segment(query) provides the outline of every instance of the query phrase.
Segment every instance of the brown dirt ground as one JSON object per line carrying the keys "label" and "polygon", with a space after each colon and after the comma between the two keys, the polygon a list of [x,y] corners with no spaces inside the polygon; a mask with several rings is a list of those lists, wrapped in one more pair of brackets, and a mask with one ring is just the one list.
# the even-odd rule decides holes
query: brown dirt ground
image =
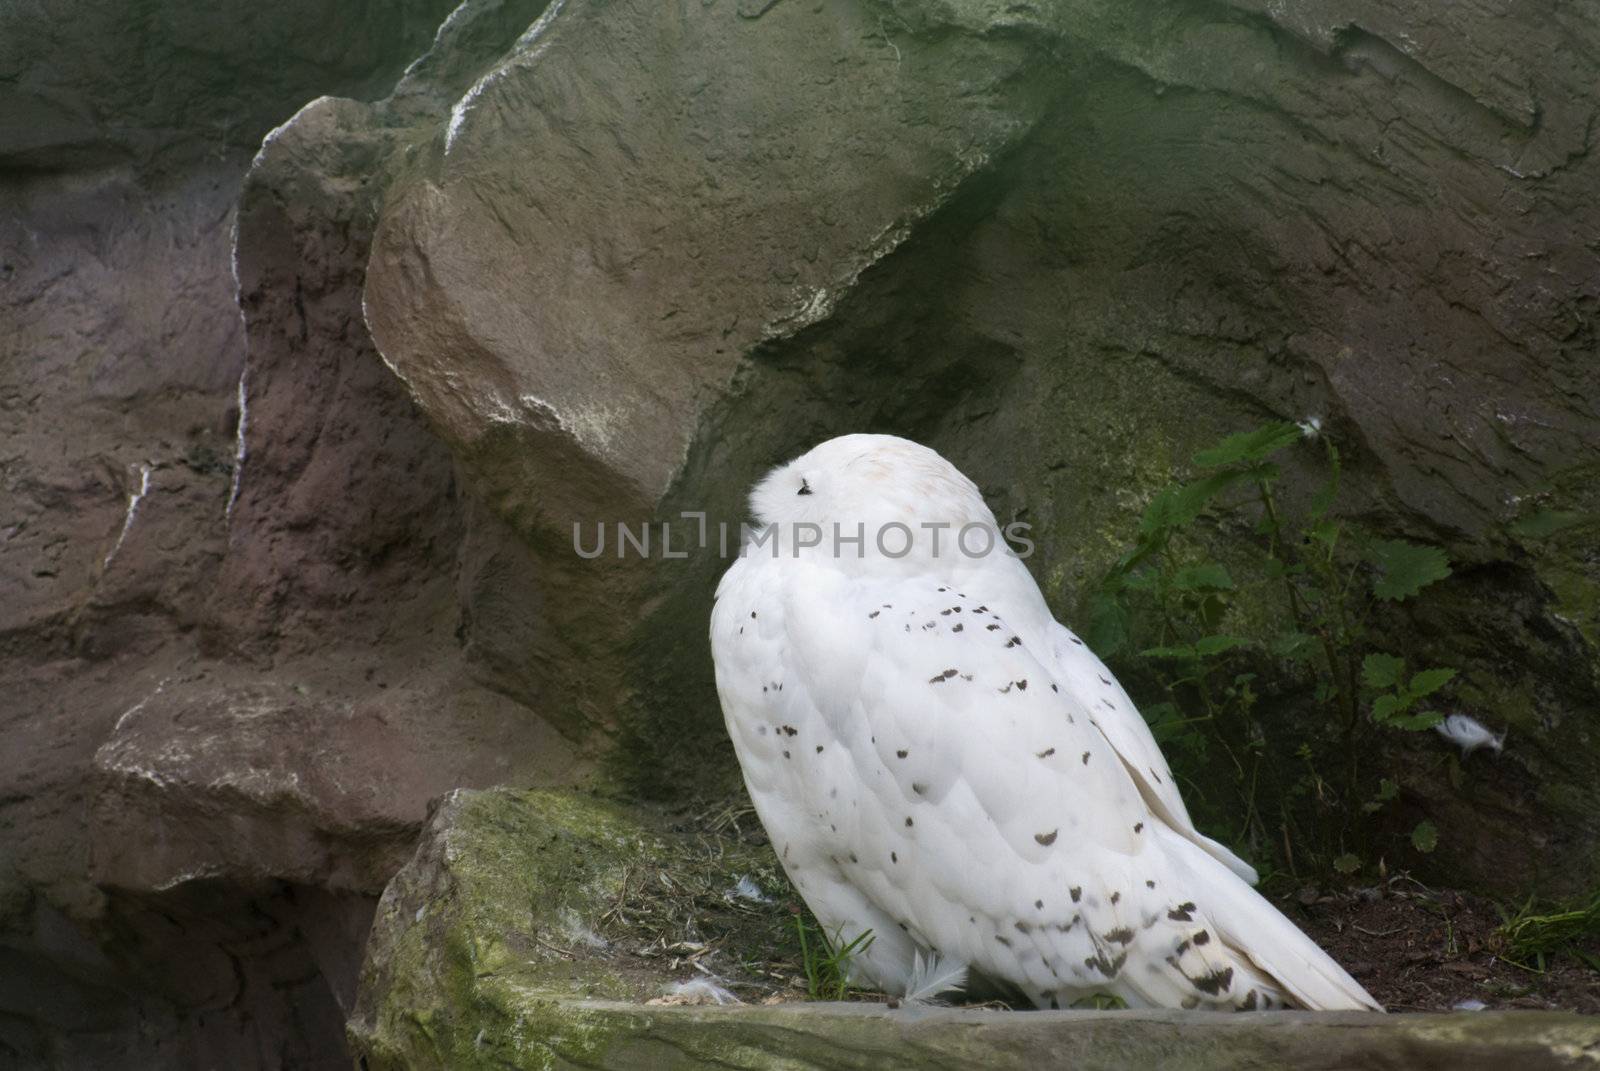
{"label": "brown dirt ground", "polygon": [[[1491,1009],[1548,1009],[1600,1014],[1600,973],[1569,953],[1548,956],[1542,970],[1534,963],[1511,963],[1499,932],[1503,919],[1492,901],[1449,889],[1431,889],[1401,874],[1380,887],[1341,892],[1304,889],[1276,899],[1279,906],[1392,1012],[1451,1010],[1466,1001],[1480,1001]],[[1579,947],[1600,961],[1600,940]]]}

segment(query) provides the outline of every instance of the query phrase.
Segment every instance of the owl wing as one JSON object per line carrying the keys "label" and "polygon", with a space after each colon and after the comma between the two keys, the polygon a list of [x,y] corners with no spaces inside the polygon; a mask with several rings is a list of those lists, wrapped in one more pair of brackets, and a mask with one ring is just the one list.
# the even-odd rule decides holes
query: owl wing
{"label": "owl wing", "polygon": [[[879,981],[892,987],[909,973],[912,949],[926,949],[1018,985],[1042,1005],[1096,991],[1115,992],[1137,1005],[1257,1007],[1292,997],[1309,1006],[1359,1006],[1366,994],[1330,959],[1229,870],[1196,847],[1151,804],[1085,699],[1056,679],[1051,651],[1035,652],[1007,625],[1005,607],[984,602],[984,591],[921,579],[866,579],[804,562],[740,563],[720,589],[712,629],[719,690],[753,800],[794,883],[827,929],[848,936],[870,929],[880,936],[866,957]],[[1240,949],[1257,933],[1272,935],[1261,948]]]}
{"label": "owl wing", "polygon": [[1052,635],[1051,662],[1062,687],[1069,690],[1094,712],[1097,726],[1119,756],[1149,807],[1174,830],[1195,843],[1252,886],[1258,878],[1254,869],[1223,845],[1197,831],[1178,790],[1175,779],[1150,729],[1130,697],[1103,663],[1084,642],[1066,627],[1055,623]]}

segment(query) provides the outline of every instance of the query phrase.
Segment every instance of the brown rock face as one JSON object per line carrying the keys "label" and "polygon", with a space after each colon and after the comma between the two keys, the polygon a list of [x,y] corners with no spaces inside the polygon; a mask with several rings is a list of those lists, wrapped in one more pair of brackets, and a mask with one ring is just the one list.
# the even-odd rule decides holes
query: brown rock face
{"label": "brown rock face", "polygon": [[[482,0],[185,8],[147,0],[61,15],[14,5],[0,15],[0,1062],[29,1066],[343,1065],[342,1027],[374,898],[412,847],[429,799],[455,786],[563,784],[604,759],[617,784],[659,796],[733,783],[704,638],[719,555],[662,556],[574,554],[572,525],[676,519],[682,509],[737,525],[748,484],[773,463],[846,430],[894,431],[932,444],[975,478],[1001,517],[1034,525],[1036,576],[1064,620],[1131,538],[1141,507],[1196,447],[1266,419],[1318,416],[1345,454],[1345,516],[1373,531],[1446,545],[1457,574],[1391,627],[1415,658],[1462,668],[1451,701],[1509,736],[1505,755],[1447,769],[1440,740],[1408,737],[1387,759],[1411,772],[1403,803],[1440,827],[1435,873],[1492,890],[1592,888],[1600,855],[1597,501],[1600,166],[1592,149],[1600,20],[1583,5],[1328,1],[1305,4],[959,0],[691,3]],[[1303,493],[1312,474],[1291,463],[1284,494]]]}

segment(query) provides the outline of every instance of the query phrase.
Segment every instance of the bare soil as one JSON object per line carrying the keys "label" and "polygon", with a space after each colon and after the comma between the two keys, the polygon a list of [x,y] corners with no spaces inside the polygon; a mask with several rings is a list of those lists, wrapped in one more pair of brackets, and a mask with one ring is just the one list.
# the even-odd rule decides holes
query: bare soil
{"label": "bare soil", "polygon": [[[1456,890],[1430,888],[1402,875],[1379,887],[1337,892],[1303,889],[1278,899],[1278,905],[1392,1012],[1444,1011],[1481,1002],[1486,1008],[1560,1010],[1600,1015],[1600,973],[1569,952],[1549,955],[1542,967],[1534,959],[1515,963],[1499,931],[1504,920],[1493,901]],[[1600,940],[1577,946],[1600,963]]]}

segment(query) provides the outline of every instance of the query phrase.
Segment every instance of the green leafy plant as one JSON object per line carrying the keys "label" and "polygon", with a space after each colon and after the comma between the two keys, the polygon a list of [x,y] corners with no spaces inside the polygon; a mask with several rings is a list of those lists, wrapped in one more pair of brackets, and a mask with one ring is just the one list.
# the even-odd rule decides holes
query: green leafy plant
{"label": "green leafy plant", "polygon": [[1504,921],[1497,931],[1503,958],[1526,969],[1544,971],[1549,958],[1558,954],[1570,955],[1596,971],[1600,971],[1600,892],[1595,892],[1588,900],[1544,911],[1536,911],[1531,897],[1515,912],[1501,911]]}
{"label": "green leafy plant", "polygon": [[813,926],[797,913],[795,920],[808,999],[815,1000],[843,1000],[850,989],[850,969],[853,958],[864,953],[872,944],[874,936],[870,928],[846,942],[839,931],[831,940],[822,929]]}
{"label": "green leafy plant", "polygon": [[[1281,422],[1233,435],[1193,456],[1195,478],[1163,487],[1151,498],[1140,519],[1135,541],[1107,573],[1089,601],[1088,642],[1105,657],[1135,653],[1148,664],[1168,696],[1145,711],[1159,741],[1203,759],[1216,747],[1232,769],[1245,816],[1241,839],[1288,844],[1288,815],[1280,815],[1276,832],[1258,808],[1258,788],[1269,738],[1275,755],[1298,755],[1301,773],[1284,793],[1309,801],[1335,828],[1320,840],[1319,858],[1343,873],[1361,867],[1361,832],[1350,827],[1351,816],[1371,815],[1399,795],[1399,783],[1388,777],[1364,792],[1359,761],[1377,731],[1423,731],[1441,720],[1429,703],[1457,674],[1453,667],[1434,667],[1408,673],[1404,657],[1374,648],[1374,620],[1383,608],[1409,600],[1451,573],[1448,556],[1436,547],[1395,539],[1377,539],[1333,514],[1343,474],[1339,450],[1316,426]],[[1261,716],[1258,675],[1245,669],[1275,659],[1288,677],[1303,680],[1330,716],[1326,741],[1284,739],[1285,727]],[[1281,454],[1317,443],[1325,475],[1313,494],[1290,511],[1279,496]],[[1426,853],[1438,842],[1432,824],[1412,835],[1412,847]],[[1276,623],[1265,627],[1242,608],[1269,606]],[[1318,754],[1343,767],[1328,777],[1318,766]]]}

